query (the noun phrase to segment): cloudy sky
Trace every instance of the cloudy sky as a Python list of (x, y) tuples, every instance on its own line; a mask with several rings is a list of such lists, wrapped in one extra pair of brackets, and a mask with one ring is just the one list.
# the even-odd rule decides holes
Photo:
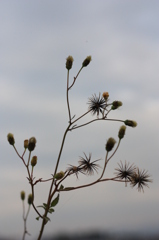
[[(21, 161), (7, 141), (7, 132), (11, 132), (15, 135), (16, 146), (21, 155), (23, 151), (23, 140), (35, 136), (37, 140), (37, 145), (34, 154), (38, 156), (38, 163), (35, 169), (35, 178), (49, 178), (53, 173), (63, 134), (68, 124), (68, 115), (66, 101), (66, 82), (67, 72), (65, 66), (66, 57), (72, 55), (74, 59), (73, 67), (70, 73), (70, 81), (73, 80), (86, 56), (91, 55), (93, 60), (88, 67), (83, 69), (70, 93), (70, 102), (72, 115), (81, 116), (88, 108), (88, 99), (92, 94), (101, 92), (108, 91), (110, 96), (110, 101), (119, 100), (123, 102), (123, 106), (118, 110), (110, 113), (109, 117), (119, 119), (132, 119), (137, 121), (138, 125), (135, 129), (127, 128), (126, 136), (121, 143), (119, 150), (109, 164), (105, 175), (109, 177), (114, 176), (114, 169), (121, 160), (133, 163), (141, 169), (148, 170), (153, 179), (153, 183), (146, 188), (144, 194), (121, 183), (107, 182), (83, 189), (66, 193), (61, 193), (60, 200), (55, 212), (51, 217), (51, 222), (46, 226), (45, 235), (62, 231), (72, 232), (96, 229), (111, 231), (158, 232), (159, 210), (159, 155), (158, 151), (159, 141), (159, 129), (158, 125), (159, 115), (159, 66), (159, 25), (158, 21), (159, 1), (155, 0), (67, 0), (63, 1), (39, 0), (15, 1), (3, 0), (0, 3), (0, 104), (0, 197), (0, 235), (21, 238), (23, 230), (22, 213), (22, 204), (20, 198), (20, 191), (25, 190), (26, 194), (30, 194), (30, 187), (26, 179), (27, 173)], [(118, 130), (122, 123), (117, 122), (104, 122), (100, 121), (69, 133), (67, 137), (60, 163), (59, 170), (65, 170), (69, 164), (76, 164), (83, 151), (87, 154), (92, 153), (92, 159), (102, 158), (100, 165), (103, 166), (106, 140), (110, 137), (117, 138)], [(35, 189), (35, 206), (39, 205), (46, 201), (49, 188), (49, 184), (40, 183)], [(40, 223), (35, 220), (37, 216), (32, 209), (28, 219), (28, 230), (33, 236), (25, 239), (36, 239), (40, 228)], [(88, 177), (80, 176), (78, 180), (74, 177), (70, 177), (64, 185), (69, 186), (75, 186), (95, 180), (98, 175)], [(90, 115), (83, 121), (92, 120), (94, 116)]]

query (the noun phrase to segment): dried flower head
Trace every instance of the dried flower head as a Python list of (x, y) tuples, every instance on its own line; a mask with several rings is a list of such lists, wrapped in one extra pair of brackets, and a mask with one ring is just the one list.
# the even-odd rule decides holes
[(106, 144), (105, 148), (107, 152), (111, 151), (113, 148), (116, 142), (117, 141), (113, 138), (109, 138)]
[(139, 191), (143, 190), (142, 191), (144, 192), (144, 186), (148, 187), (148, 184), (146, 183), (152, 182), (152, 179), (150, 179), (150, 176), (147, 171), (143, 170), (140, 171), (138, 167), (136, 171), (132, 176), (131, 179), (131, 183), (130, 183), (132, 187), (135, 187), (137, 185), (138, 192)]
[(130, 182), (132, 177), (136, 170), (136, 166), (135, 168), (134, 164), (131, 165), (125, 161), (125, 164), (123, 164), (120, 160), (120, 163), (118, 163), (119, 168), (114, 169), (118, 172), (115, 172), (116, 177), (120, 179), (125, 179), (125, 186), (127, 186), (127, 181), (129, 181)]
[(34, 167), (37, 163), (37, 156), (33, 156), (31, 160), (31, 166)]
[(114, 110), (118, 108), (123, 105), (121, 101), (114, 101), (112, 104), (112, 105), (111, 109)]
[(98, 117), (100, 112), (101, 114), (103, 110), (105, 110), (107, 105), (104, 98), (100, 96), (100, 92), (99, 94), (99, 97), (96, 96), (96, 94), (92, 95), (91, 99), (90, 97), (88, 102), (89, 106), (89, 109), (92, 113), (93, 115), (97, 114)]
[(14, 135), (12, 133), (8, 133), (7, 137), (8, 141), (10, 144), (10, 145), (14, 145), (15, 143)]
[(87, 56), (85, 60), (83, 61), (82, 66), (83, 67), (84, 67), (88, 66), (92, 59), (91, 56)]
[(72, 56), (68, 56), (66, 59), (66, 69), (70, 70), (72, 68), (73, 62), (74, 60)]
[(81, 172), (85, 174), (91, 175), (94, 174), (94, 171), (98, 172), (97, 171), (97, 170), (100, 166), (94, 162), (100, 161), (99, 160), (101, 159), (98, 159), (94, 161), (91, 162), (91, 154), (90, 152), (88, 158), (87, 156), (84, 152), (85, 158), (84, 157), (80, 157), (80, 160), (78, 161), (80, 169)]
[(84, 174), (86, 173), (82, 172), (82, 168), (81, 168), (78, 166), (70, 165), (69, 163), (69, 168), (68, 166), (67, 170), (69, 173), (69, 175), (74, 174), (75, 174), (78, 179), (78, 176), (79, 172), (83, 173)]
[(65, 174), (63, 171), (59, 171), (61, 172), (56, 173), (54, 176), (55, 179), (59, 180), (63, 178)]
[(28, 147), (29, 140), (27, 139), (25, 140), (24, 141), (24, 148), (27, 149)]
[(33, 151), (35, 149), (36, 143), (36, 138), (35, 137), (31, 137), (29, 140), (28, 145), (28, 149), (29, 151)]
[(124, 125), (122, 125), (119, 130), (118, 135), (119, 139), (122, 139), (124, 137), (126, 129), (126, 126)]
[(102, 97), (103, 95), (103, 98), (107, 101), (109, 97), (109, 93), (107, 92), (103, 92)]
[(31, 205), (33, 201), (33, 197), (32, 194), (29, 194), (28, 197), (28, 204)]
[(137, 126), (137, 122), (132, 120), (126, 120), (124, 121), (125, 125), (132, 127), (136, 127)]
[(21, 200), (24, 201), (25, 199), (25, 192), (23, 191), (21, 191), (20, 196), (21, 196)]

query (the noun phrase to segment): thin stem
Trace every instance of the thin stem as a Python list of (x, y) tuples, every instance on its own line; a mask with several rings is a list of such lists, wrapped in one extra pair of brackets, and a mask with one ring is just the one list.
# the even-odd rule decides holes
[(27, 166), (23, 158), (25, 151), (21, 157), (17, 150), (15, 146), (13, 144), (13, 147), (15, 150), (20, 159), (22, 160), (25, 166)]
[(74, 80), (72, 84), (68, 89), (69, 90), (72, 88), (75, 83), (76, 80), (79, 74), (83, 68), (83, 66), (82, 66), (76, 76), (75, 78), (74, 76)]
[[(54, 183), (55, 179), (53, 177), (49, 192), (47, 203), (47, 207), (44, 214), (43, 218), (40, 232), (38, 238), (38, 240), (40, 240), (42, 236), (44, 229), (46, 221), (46, 219), (48, 212), (51, 200), (53, 196), (57, 190), (57, 188), (56, 186), (54, 190), (52, 194), (52, 190)], [(66, 136), (69, 130), (69, 128), (71, 125), (71, 123), (70, 123), (65, 131), (62, 141), (61, 146), (58, 157), (56, 165), (54, 172), (54, 176), (56, 174), (58, 167), (62, 152), (64, 145), (64, 141), (65, 143)]]
[(113, 121), (124, 122), (123, 120), (114, 119), (102, 118), (96, 118), (98, 119), (94, 119), (84, 124), (77, 126), (73, 127), (73, 130), (87, 125), (91, 123), (96, 121), (101, 120)]
[(66, 92), (67, 104), (69, 116), (69, 121), (71, 124), (71, 115), (69, 103), (69, 98), (68, 94), (69, 86), (69, 69), (67, 72), (67, 88)]

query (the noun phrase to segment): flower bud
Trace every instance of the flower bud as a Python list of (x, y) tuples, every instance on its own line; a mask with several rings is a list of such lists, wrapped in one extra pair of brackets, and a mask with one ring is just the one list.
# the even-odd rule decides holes
[(28, 140), (24, 140), (24, 148), (27, 149), (28, 147), (29, 140), (27, 139)]
[(55, 174), (54, 178), (58, 180), (59, 180), (63, 178), (65, 174), (63, 171), (59, 171), (61, 172)]
[(109, 93), (107, 92), (103, 92), (102, 97), (103, 95), (103, 98), (107, 101), (109, 97)]
[(114, 101), (112, 104), (112, 105), (111, 109), (114, 110), (118, 108), (123, 105), (121, 101)]
[(105, 146), (106, 151), (108, 151), (108, 152), (112, 150), (116, 142), (114, 138), (109, 138), (106, 144), (106, 148)]
[(83, 61), (82, 66), (83, 67), (87, 67), (85, 66), (89, 65), (90, 61), (92, 60), (91, 56), (87, 56), (87, 58)]
[(119, 130), (118, 135), (119, 139), (122, 139), (124, 137), (126, 129), (126, 126), (122, 125)]
[(24, 201), (25, 199), (25, 192), (23, 191), (21, 191), (20, 197), (21, 195), (21, 200)]
[(33, 137), (29, 139), (28, 145), (28, 149), (29, 151), (33, 151), (36, 145), (36, 139), (37, 138)]
[(68, 56), (66, 59), (66, 69), (70, 70), (72, 68), (73, 62), (74, 60), (72, 56)]
[(9, 145), (14, 145), (15, 143), (14, 135), (11, 133), (10, 132), (7, 136), (8, 142), (11, 144)]
[(37, 156), (33, 156), (31, 160), (31, 164), (33, 168), (37, 163)]
[(33, 199), (32, 194), (29, 194), (28, 197), (28, 204), (31, 205), (33, 201)]
[(132, 127), (136, 127), (137, 126), (137, 122), (132, 120), (126, 120), (124, 121), (125, 125)]

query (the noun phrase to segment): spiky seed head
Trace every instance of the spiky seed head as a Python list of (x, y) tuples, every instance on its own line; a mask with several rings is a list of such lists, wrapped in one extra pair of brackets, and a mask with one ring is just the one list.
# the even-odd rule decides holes
[(24, 141), (24, 148), (27, 149), (28, 147), (29, 140), (27, 139), (25, 140)]
[(119, 130), (118, 135), (119, 139), (122, 139), (124, 137), (126, 130), (126, 126), (124, 125), (122, 125)]
[(107, 152), (111, 151), (113, 148), (116, 142), (117, 141), (113, 138), (109, 138), (106, 144), (105, 148)]
[(74, 60), (72, 56), (68, 56), (66, 59), (66, 69), (70, 70), (72, 68), (73, 62)]
[(37, 163), (37, 156), (33, 156), (31, 160), (31, 164), (33, 168)]
[(137, 126), (137, 122), (132, 120), (126, 120), (124, 121), (125, 125), (132, 127), (136, 127)]
[(114, 110), (118, 108), (123, 105), (121, 101), (114, 101), (112, 104), (112, 105), (111, 109)]
[(87, 56), (85, 60), (83, 61), (82, 66), (83, 67), (84, 67), (88, 66), (92, 59), (91, 56)]
[(20, 196), (21, 196), (21, 200), (24, 201), (25, 199), (25, 192), (23, 191), (21, 191)]
[(33, 197), (32, 194), (29, 194), (28, 197), (28, 204), (31, 205), (33, 201)]
[(12, 133), (8, 133), (7, 137), (8, 141), (10, 144), (10, 145), (14, 145), (15, 143), (14, 135)]
[(63, 178), (65, 174), (63, 171), (59, 171), (61, 172), (56, 173), (54, 177), (55, 179), (59, 180)]
[(102, 97), (103, 95), (103, 98), (107, 101), (109, 97), (109, 93), (107, 92), (103, 92)]
[(36, 143), (37, 142), (35, 137), (31, 137), (29, 140), (28, 145), (28, 149), (29, 151), (33, 151), (35, 149)]

